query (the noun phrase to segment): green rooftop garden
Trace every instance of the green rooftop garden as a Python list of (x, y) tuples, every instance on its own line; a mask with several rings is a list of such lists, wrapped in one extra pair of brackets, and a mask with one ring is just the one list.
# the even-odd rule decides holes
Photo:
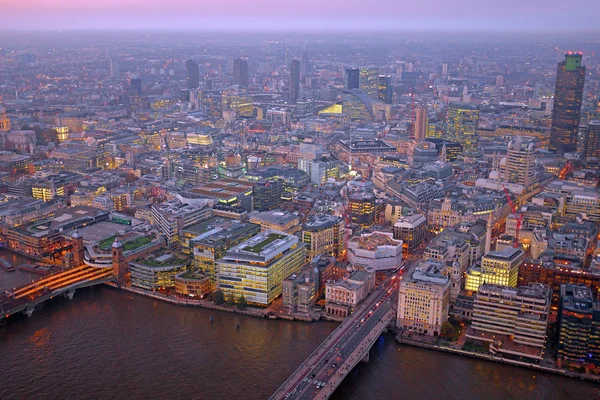
[(126, 251), (131, 251), (148, 244), (151, 243), (152, 239), (150, 237), (146, 236), (142, 236), (133, 240), (123, 243), (123, 250)]
[(170, 258), (164, 261), (159, 261), (155, 258), (148, 258), (140, 261), (135, 261), (144, 265), (152, 267), (161, 267), (168, 266), (183, 265), (188, 262), (188, 258)]
[(112, 245), (116, 236), (117, 235), (112, 235), (114, 236), (111, 236), (102, 240), (98, 243), (98, 247), (102, 250), (108, 250)]
[(247, 251), (255, 253), (259, 253), (266, 247), (271, 243), (275, 241), (281, 239), (283, 239), (287, 236), (285, 235), (275, 233), (271, 233), (262, 241), (258, 243), (253, 246), (247, 246), (242, 249), (245, 251)]

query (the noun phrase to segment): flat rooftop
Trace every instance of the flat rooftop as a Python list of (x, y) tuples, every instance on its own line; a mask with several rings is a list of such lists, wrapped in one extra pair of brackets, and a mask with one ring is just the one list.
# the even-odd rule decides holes
[(192, 193), (210, 198), (216, 198), (220, 200), (228, 200), (244, 194), (251, 194), (254, 186), (251, 182), (227, 178), (222, 178), (191, 189), (190, 192)]

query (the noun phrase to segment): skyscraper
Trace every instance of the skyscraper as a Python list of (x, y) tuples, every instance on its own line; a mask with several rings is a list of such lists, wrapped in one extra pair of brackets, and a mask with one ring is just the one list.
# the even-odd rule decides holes
[(477, 132), (479, 117), (479, 111), (475, 105), (467, 103), (458, 103), (454, 102), (449, 104), (447, 122), (447, 136), (452, 140), (454, 140), (462, 144), (465, 150), (469, 151), (473, 149), (477, 142)]
[(130, 80), (130, 90), (133, 95), (141, 96), (142, 94), (142, 80), (138, 78), (134, 78)]
[(372, 67), (364, 67), (360, 69), (360, 89), (366, 93), (369, 97), (376, 99), (378, 98), (378, 79), (379, 73), (378, 68)]
[(192, 60), (186, 60), (187, 86), (188, 89), (197, 89), (199, 85), (199, 70), (198, 63)]
[(427, 136), (428, 126), (428, 120), (427, 107), (426, 105), (418, 104), (415, 110), (415, 116), (414, 139), (420, 141), (424, 140)]
[(345, 70), (346, 76), (346, 85), (345, 85), (347, 90), (358, 89), (359, 89), (360, 85), (360, 73), (359, 69), (355, 68), (350, 68)]
[(309, 71), (308, 64), (308, 57), (306, 47), (303, 47), (302, 51), (301, 70), (302, 75), (305, 76), (307, 75)]
[(600, 120), (593, 120), (588, 123), (583, 148), (583, 156), (586, 158), (593, 157), (600, 158)]
[(378, 80), (378, 96), (380, 101), (386, 104), (392, 104), (393, 96), (392, 77), (388, 75), (379, 75)]
[(582, 55), (578, 54), (566, 53), (565, 61), (558, 63), (554, 100), (550, 141), (550, 148), (560, 154), (576, 151), (577, 140), (577, 136), (580, 120), (586, 68), (581, 65)]
[(290, 67), (290, 103), (296, 103), (299, 97), (300, 87), (300, 62), (297, 60), (292, 60)]
[(142, 110), (142, 81), (138, 78), (130, 79), (129, 95), (130, 115), (136, 119), (139, 118), (140, 111)]
[(535, 147), (533, 142), (522, 137), (518, 137), (509, 142), (507, 151), (506, 162), (501, 162), (501, 171), (505, 182), (520, 184), (528, 187), (532, 185), (536, 182), (535, 167)]
[(248, 65), (246, 60), (240, 58), (234, 60), (233, 69), (233, 81), (234, 85), (239, 85), (244, 87), (248, 87)]
[(118, 78), (120, 75), (120, 64), (119, 60), (110, 59), (109, 64), (110, 76), (113, 78)]

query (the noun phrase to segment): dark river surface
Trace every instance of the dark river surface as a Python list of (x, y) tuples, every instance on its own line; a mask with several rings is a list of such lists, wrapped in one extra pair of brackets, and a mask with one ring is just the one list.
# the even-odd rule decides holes
[[(337, 325), (328, 322), (310, 323), (267, 320), (197, 308), (181, 307), (101, 286), (77, 291), (73, 300), (58, 298), (35, 311), (32, 317), (15, 316), (0, 325), (0, 359), (2, 363), (1, 399), (267, 399)], [(600, 385), (538, 372), (398, 345), (391, 335), (383, 335), (372, 349), (369, 363), (357, 365), (334, 394), (335, 399), (600, 399)], [(31, 276), (18, 271), (9, 274), (0, 269), (0, 291), (30, 281)], [(19, 263), (19, 257), (0, 250), (0, 257)]]

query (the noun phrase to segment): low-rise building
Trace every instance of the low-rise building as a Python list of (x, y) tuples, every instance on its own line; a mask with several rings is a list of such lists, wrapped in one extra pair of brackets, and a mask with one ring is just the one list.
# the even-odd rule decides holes
[(374, 271), (397, 269), (402, 263), (402, 258), (403, 242), (400, 240), (395, 240), (392, 233), (374, 232), (373, 233), (365, 234), (359, 237), (354, 237), (349, 241), (348, 250), (348, 261), (354, 266), (356, 266)]
[(326, 312), (330, 315), (338, 317), (346, 317), (355, 310), (355, 309), (364, 299), (374, 287), (375, 283), (375, 274), (365, 270), (358, 270), (353, 272), (348, 276), (338, 281), (326, 283)]
[(481, 284), (490, 284), (502, 286), (517, 287), (519, 267), (523, 261), (524, 255), (523, 250), (509, 247), (499, 251), (492, 251), (486, 254), (482, 259), (481, 266), (473, 266), (467, 271), (465, 283), (465, 290), (476, 292)]
[(534, 360), (539, 361), (543, 359), (551, 300), (551, 290), (549, 286), (541, 284), (531, 284), (517, 288), (497, 285), (482, 284), (475, 297), (471, 326), (468, 330), (466, 336), (471, 339), (490, 343), (490, 352), (512, 358)]
[(185, 271), (175, 276), (175, 290), (179, 295), (191, 297), (197, 297), (202, 298), (209, 293), (211, 290), (210, 278), (204, 273), (197, 271)]
[(315, 303), (317, 295), (316, 291), (318, 284), (318, 273), (309, 268), (299, 273), (294, 273), (282, 281), (282, 301), (284, 306), (290, 311), (295, 312), (308, 313)]
[(300, 270), (306, 259), (306, 247), (296, 236), (277, 231), (270, 231), (261, 232), (261, 233), (228, 250), (223, 258), (217, 260), (215, 270), (217, 289), (222, 291), (225, 295), (237, 299), (243, 296), (248, 303), (260, 306), (267, 306), (278, 296), (282, 293), (282, 281), (291, 274)]
[(137, 259), (129, 263), (130, 278), (132, 286), (154, 291), (175, 288), (175, 277), (179, 274), (186, 270), (190, 263), (189, 259), (186, 255), (179, 253), (162, 251), (158, 256), (152, 254), (146, 257)]
[(274, 230), (291, 234), (295, 234), (301, 230), (300, 220), (298, 215), (288, 212), (280, 210), (272, 210), (270, 211), (266, 211), (260, 212), (250, 215), (249, 222), (260, 225), (262, 231)]

